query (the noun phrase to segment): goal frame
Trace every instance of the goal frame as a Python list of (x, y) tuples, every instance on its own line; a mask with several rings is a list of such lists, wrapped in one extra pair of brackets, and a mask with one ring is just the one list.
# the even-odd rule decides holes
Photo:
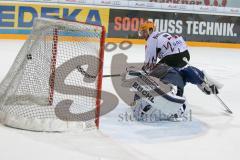
[[(84, 24), (101, 27), (102, 29), (102, 31), (100, 41), (99, 60), (98, 72), (97, 81), (97, 92), (96, 101), (95, 120), (95, 124), (98, 130), (99, 128), (100, 121), (101, 101), (102, 83), (103, 73), (103, 66), (104, 56), (105, 40), (106, 30), (104, 26), (97, 25), (93, 24), (89, 24), (84, 22), (73, 21), (65, 19), (60, 19), (60, 18), (56, 20), (62, 20), (71, 22), (75, 22), (80, 24)], [(55, 29), (53, 35), (53, 44), (51, 64), (52, 64), (51, 68), (50, 79), (50, 91), (49, 104), (51, 105), (53, 101), (54, 89), (55, 72), (56, 70), (57, 52), (58, 35), (58, 31), (59, 30)]]
[[(4, 92), (1, 93), (2, 102), (0, 108), (0, 119), (2, 124), (16, 128), (29, 130), (36, 131), (65, 131), (70, 129), (77, 128), (82, 125), (84, 129), (85, 124), (87, 126), (93, 127), (99, 129), (101, 106), (102, 87), (103, 69), (104, 56), (105, 40), (106, 30), (104, 26), (100, 25), (90, 24), (82, 22), (74, 21), (63, 19), (36, 18), (34, 21), (33, 31), (37, 21), (41, 22), (50, 22), (50, 26), (52, 26), (51, 36), (49, 45), (51, 48), (48, 53), (49, 57), (48, 86), (49, 87), (45, 90), (46, 96), (46, 105), (53, 108), (50, 111), (53, 116), (55, 107), (53, 107), (55, 100), (54, 96), (60, 94), (56, 91), (57, 75), (57, 71), (58, 59), (61, 54), (61, 48), (59, 45), (61, 41), (61, 30), (58, 25), (62, 23), (61, 21), (66, 22), (71, 22), (68, 24), (73, 26), (79, 24), (86, 24), (86, 29), (81, 29), (78, 31), (87, 32), (92, 32), (96, 34), (98, 47), (92, 52), (89, 52), (90, 56), (93, 53), (95, 54), (98, 61), (95, 65), (97, 67), (95, 71), (97, 76), (94, 79), (94, 98), (91, 103), (93, 107), (91, 111), (92, 112), (91, 123), (84, 124), (86, 123), (83, 120), (83, 124), (75, 123), (75, 120), (65, 120), (58, 117), (57, 119), (48, 115), (44, 118), (43, 122), (41, 118), (46, 116), (40, 114), (44, 112), (38, 112), (34, 117), (28, 116), (26, 111), (21, 111), (26, 113), (20, 115), (16, 109), (17, 112), (11, 112), (11, 109), (17, 106), (18, 104), (11, 106), (8, 110), (5, 104), (5, 97)], [(24, 60), (22, 57), (14, 69), (14, 63), (8, 73), (1, 84), (7, 84), (2, 87), (3, 91), (6, 90), (6, 94), (8, 92), (8, 88), (11, 84), (13, 80), (13, 76), (17, 76), (23, 73), (16, 74), (16, 68), (24, 62)], [(28, 49), (24, 46), (33, 39), (34, 39), (32, 35), (34, 31), (28, 36), (29, 37), (18, 54), (15, 60), (21, 56), (19, 55), (27, 55), (21, 53)], [(45, 23), (39, 23), (40, 27), (45, 26)], [(54, 26), (54, 21), (56, 21), (56, 26)], [(10, 78), (6, 79), (9, 74)], [(28, 111), (32, 109), (31, 106)], [(85, 107), (91, 106), (90, 104)], [(78, 51), (74, 52), (78, 54)], [(45, 110), (49, 110), (46, 107)], [(58, 129), (55, 127), (61, 127)], [(55, 111), (55, 116), (57, 116), (56, 113)], [(28, 122), (30, 119), (31, 123)], [(24, 83), (27, 85), (29, 83)], [(38, 124), (40, 125), (38, 128)]]

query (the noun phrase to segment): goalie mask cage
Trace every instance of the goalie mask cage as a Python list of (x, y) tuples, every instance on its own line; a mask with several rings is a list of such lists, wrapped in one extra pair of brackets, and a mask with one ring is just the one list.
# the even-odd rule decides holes
[(104, 49), (104, 44), (105, 30), (103, 26), (99, 26), (62, 20), (39, 18), (35, 19), (33, 29), (31, 34), (22, 47), (8, 73), (0, 85), (0, 119), (3, 124), (16, 128), (37, 131), (63, 131), (76, 128), (98, 128), (100, 111), (102, 76)]

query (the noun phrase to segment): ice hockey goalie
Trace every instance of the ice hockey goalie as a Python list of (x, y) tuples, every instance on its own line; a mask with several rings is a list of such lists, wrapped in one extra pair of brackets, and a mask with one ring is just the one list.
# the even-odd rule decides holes
[(142, 70), (137, 70), (134, 68), (128, 68), (127, 73), (123, 75), (123, 80), (122, 87), (129, 87), (131, 91), (135, 93), (134, 99), (132, 105), (133, 116), (139, 121), (144, 121), (151, 122), (167, 120), (168, 121), (183, 121), (188, 120), (189, 115), (189, 111), (186, 99), (183, 95), (185, 86), (187, 82), (197, 85), (204, 93), (209, 94), (218, 94), (218, 89), (222, 86), (218, 86), (213, 83), (207, 82), (206, 84), (206, 77), (204, 73), (195, 67), (189, 66), (180, 69), (171, 67), (165, 64), (159, 63), (155, 67), (150, 73), (146, 73)]

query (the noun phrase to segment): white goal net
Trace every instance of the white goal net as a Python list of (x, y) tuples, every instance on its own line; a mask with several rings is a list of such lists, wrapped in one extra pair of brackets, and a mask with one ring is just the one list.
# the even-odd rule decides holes
[(98, 127), (99, 121), (100, 106), (102, 74), (105, 28), (100, 26), (61, 20), (39, 18), (35, 20), (32, 32), (20, 51), (8, 73), (0, 85), (0, 118), (5, 125), (17, 128), (38, 131), (63, 131), (74, 128), (94, 128)]

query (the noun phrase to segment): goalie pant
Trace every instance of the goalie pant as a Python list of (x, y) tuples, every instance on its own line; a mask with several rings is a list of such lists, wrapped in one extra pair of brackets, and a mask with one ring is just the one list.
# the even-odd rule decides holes
[(159, 80), (167, 84), (172, 84), (176, 86), (177, 86), (177, 95), (179, 96), (183, 96), (185, 84), (190, 83), (198, 86), (203, 84), (204, 82), (205, 77), (204, 73), (197, 68), (195, 67), (189, 66), (182, 68), (178, 68), (170, 67), (165, 64), (160, 63), (148, 74), (151, 76), (159, 78)]
[(191, 66), (187, 66), (187, 67), (179, 69), (180, 68), (173, 68), (168, 71), (168, 74), (159, 80), (172, 84), (173, 84), (178, 87), (177, 95), (179, 96), (183, 96), (185, 84), (190, 83), (198, 86), (198, 88), (206, 94), (208, 95), (213, 94), (217, 94), (219, 93), (218, 89), (219, 89), (223, 86), (218, 86), (216, 83), (216, 81), (212, 81), (210, 80), (211, 78), (207, 76), (204, 72), (195, 67)]

